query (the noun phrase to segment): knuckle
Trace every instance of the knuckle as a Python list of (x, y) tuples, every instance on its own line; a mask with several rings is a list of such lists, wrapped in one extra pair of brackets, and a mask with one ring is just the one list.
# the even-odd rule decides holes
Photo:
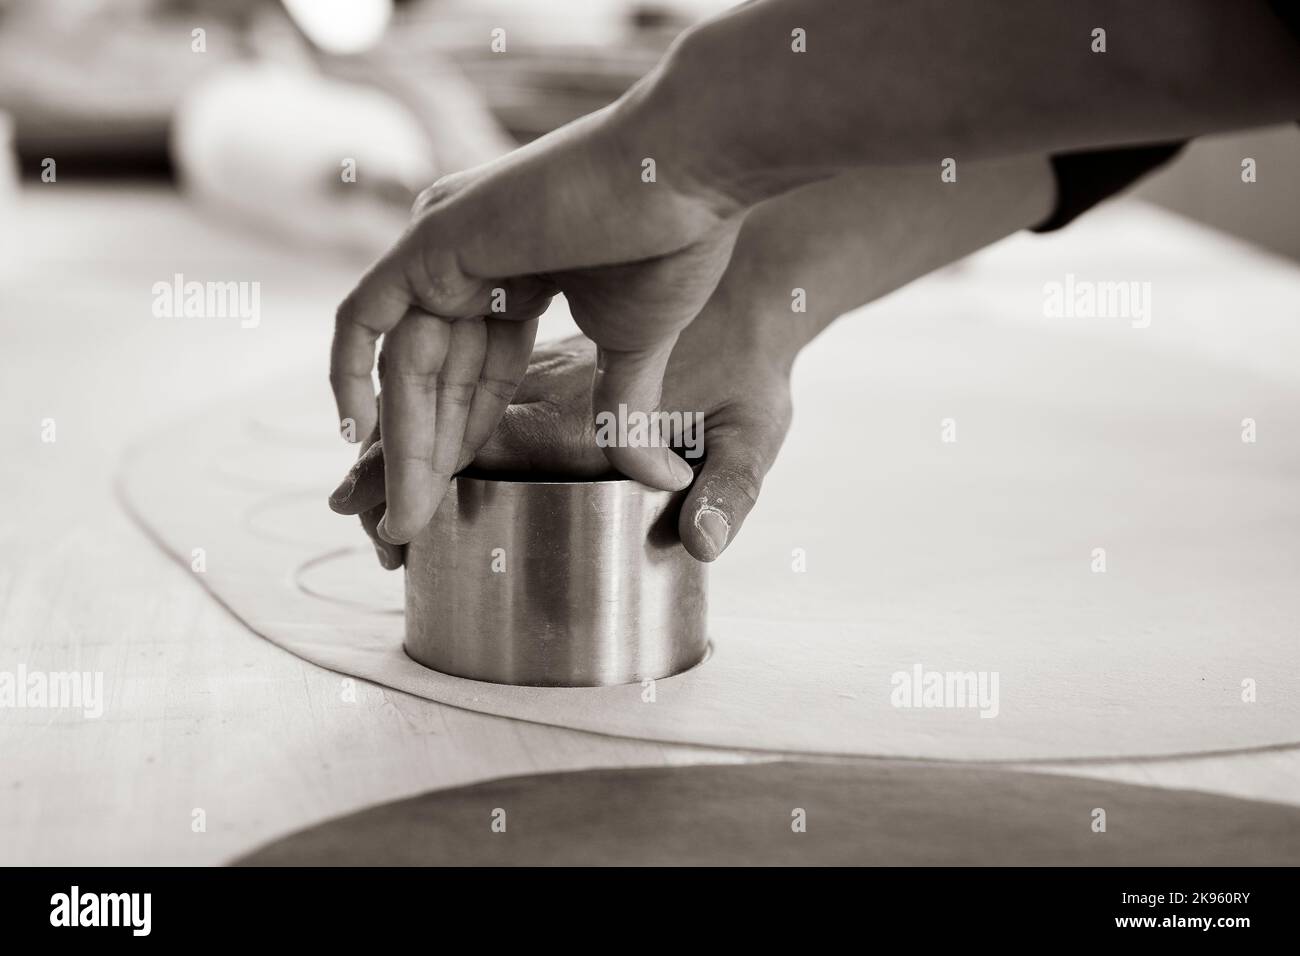
[(390, 356), (390, 361), (400, 365), (404, 352), (416, 343), (419, 337), (419, 316), (415, 314), (409, 314), (384, 336), (381, 354)]
[(436, 374), (442, 364), (447, 350), (448, 330), (447, 323), (433, 316), (412, 315), (408, 316), (387, 335), (381, 354), (382, 372), (385, 376), (401, 378), (415, 374)]
[(425, 243), (423, 250), (415, 259), (407, 274), (407, 282), (416, 301), (429, 311), (452, 316), (468, 311), (475, 300), (480, 284), (463, 272), (454, 254), (432, 243)]
[(456, 407), (468, 407), (472, 401), (476, 388), (475, 383), (465, 383), (448, 381), (444, 379), (439, 382), (437, 391), (439, 400), (446, 404)]
[(386, 385), (391, 388), (419, 393), (423, 395), (437, 395), (439, 387), (439, 378), (437, 373), (433, 371), (403, 368), (391, 368), (387, 371)]
[(386, 467), (395, 468), (406, 465), (415, 465), (429, 468), (431, 472), (433, 459), (432, 450), (414, 450), (394, 449), (390, 446), (385, 452), (385, 461)]
[(738, 507), (747, 512), (758, 500), (762, 487), (764, 476), (759, 469), (751, 464), (729, 466), (723, 470), (711, 484), (710, 491), (734, 510)]
[(346, 326), (352, 324), (352, 319), (356, 312), (355, 297), (355, 292), (348, 294), (339, 304), (336, 308), (335, 313), (335, 322), (336, 328)]
[(411, 210), (412, 218), (421, 216), (440, 201), (453, 195), (457, 190), (457, 184), (460, 177), (453, 173), (441, 177), (425, 188), (417, 195)]
[(411, 208), (411, 216), (416, 219), (436, 202), (440, 194), (439, 183), (435, 183), (421, 190), (414, 201)]
[(477, 387), (487, 394), (500, 401), (509, 404), (513, 398), (517, 387), (515, 382), (506, 379), (491, 377), (484, 377), (477, 382)]
[(748, 470), (735, 474), (733, 481), (733, 486), (747, 509), (753, 506), (758, 501), (764, 479), (756, 473)]

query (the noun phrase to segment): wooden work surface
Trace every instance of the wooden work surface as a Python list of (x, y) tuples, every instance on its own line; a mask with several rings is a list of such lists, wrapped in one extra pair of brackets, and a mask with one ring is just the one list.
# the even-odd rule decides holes
[[(0, 367), (5, 399), (0, 414), (5, 453), (0, 462), (0, 670), (104, 671), (106, 713), (97, 721), (70, 711), (0, 709), (0, 864), (216, 864), (292, 830), (375, 803), (494, 777), (598, 766), (663, 765), (767, 759), (756, 755), (613, 738), (476, 714), (361, 683), (354, 703), (343, 700), (341, 677), (296, 658), (248, 632), (126, 518), (114, 496), (113, 477), (123, 448), (143, 433), (268, 381), (283, 368), (315, 360), (325, 374), (332, 309), (357, 273), (357, 264), (286, 249), (196, 214), (178, 195), (161, 187), (29, 186), (2, 229), (12, 244), (0, 269)], [(1030, 768), (1300, 804), (1300, 748), (1276, 748), (1250, 753), (1183, 759), (1039, 765)], [(1266, 297), (1259, 269), (1274, 277), (1296, 269), (1140, 206), (1080, 224), (1140, 250), (1175, 243), (1222, 263), (1218, 288)], [(242, 330), (237, 320), (162, 320), (151, 315), (152, 285), (179, 272), (195, 279), (261, 281), (262, 323)], [(948, 281), (969, 281), (972, 294), (994, 296), (1009, 267), (1005, 247)], [(1294, 327), (1275, 344), (1273, 375), (1298, 368)], [(57, 441), (41, 443), (41, 422), (56, 420)], [(196, 807), (206, 814), (206, 833), (190, 827)], [(1209, 296), (1204, 309), (1223, 307)]]

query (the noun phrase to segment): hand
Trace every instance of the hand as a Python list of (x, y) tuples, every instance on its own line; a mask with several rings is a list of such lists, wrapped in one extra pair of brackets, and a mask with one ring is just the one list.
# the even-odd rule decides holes
[[(795, 348), (759, 339), (746, 317), (734, 320), (712, 304), (681, 336), (668, 363), (664, 387), (664, 409), (703, 413), (705, 459), (680, 513), (679, 530), (685, 548), (700, 561), (713, 561), (735, 537), (758, 496), (762, 481), (782, 445), (791, 417), (789, 371)], [(593, 344), (576, 336), (537, 350), (499, 427), (473, 461), (482, 470), (534, 471), (582, 478), (598, 476), (608, 471), (608, 462), (597, 444), (587, 396), (596, 357)], [(384, 511), (385, 469), (382, 441), (375, 438), (331, 498), (331, 507), (343, 514), (359, 514), (385, 569), (401, 567), (404, 549), (380, 538), (374, 531)], [(726, 363), (716, 361), (720, 353), (729, 356)]]
[[(1055, 198), (1051, 167), (1042, 156), (966, 166), (967, 189), (955, 195), (936, 187), (930, 170), (860, 170), (763, 204), (748, 216), (726, 273), (700, 315), (680, 336), (667, 367), (665, 409), (705, 412), (707, 463), (684, 512), (681, 535), (691, 553), (708, 561), (733, 537), (780, 445), (789, 420), (788, 369), (799, 349), (844, 311), (888, 293), (911, 280), (1046, 216)], [(500, 428), (478, 455), (477, 464), (492, 468), (519, 468), (592, 476), (605, 468), (585, 406), (586, 384), (594, 360), (591, 347), (576, 340), (538, 352)], [(354, 497), (346, 480), (333, 500), (336, 510), (359, 513), (371, 534), (384, 511), (382, 446), (368, 450), (351, 476), (359, 485)], [(789, 294), (792, 286), (806, 287), (811, 305), (807, 313), (791, 312)], [(377, 538), (384, 566), (400, 566), (401, 549)], [(718, 515), (705, 509), (717, 502)]]
[[(555, 291), (565, 292), (578, 325), (599, 347), (589, 391), (596, 410), (653, 410), (658, 407), (664, 368), (677, 338), (707, 300), (726, 267), (742, 217), (724, 215), (682, 183), (689, 177), (661, 174), (656, 182), (642, 183), (640, 162), (628, 159), (629, 139), (607, 111), (584, 119), (484, 167), (447, 177), (422, 195), (413, 224), (339, 307), (330, 371), (341, 418), (358, 436), (370, 433), (377, 421), (370, 377), (376, 339), (383, 334), (383, 398), (378, 408), (389, 466), (385, 469), (387, 511), (376, 532), (388, 544), (405, 544), (430, 521), (459, 462), (471, 460), (491, 432), (525, 368), (533, 333), (511, 329), (539, 316)], [(691, 483), (691, 469), (667, 448), (606, 448), (608, 461), (627, 476), (673, 491)]]

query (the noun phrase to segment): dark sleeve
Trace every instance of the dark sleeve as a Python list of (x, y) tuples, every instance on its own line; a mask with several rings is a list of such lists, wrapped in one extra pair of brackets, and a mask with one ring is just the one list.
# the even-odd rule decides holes
[(1054, 210), (1046, 220), (1031, 229), (1035, 232), (1048, 232), (1061, 228), (1094, 206), (1126, 188), (1147, 174), (1171, 160), (1186, 144), (1174, 143), (1061, 154), (1049, 157), (1057, 189), (1057, 199)]
[(1280, 17), (1295, 36), (1300, 40), (1300, 4), (1293, 0), (1270, 0), (1270, 5), (1275, 13)]
[[(1089, 209), (1119, 192), (1172, 159), (1186, 144), (1182, 142), (1052, 155), (1050, 159), (1057, 188), (1057, 202), (1052, 214), (1043, 222), (1032, 228), (1036, 232), (1048, 232), (1061, 228)], [(1295, 0), (1270, 0), (1270, 6), (1290, 31), (1300, 40), (1300, 3)]]

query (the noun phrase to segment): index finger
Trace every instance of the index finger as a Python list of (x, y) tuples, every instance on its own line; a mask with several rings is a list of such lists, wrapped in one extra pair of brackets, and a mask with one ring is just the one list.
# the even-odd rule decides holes
[(370, 434), (376, 424), (375, 397), (372, 378), (375, 356), (375, 344), (379, 336), (396, 327), (410, 306), (411, 297), (408, 285), (401, 271), (386, 257), (371, 268), (338, 307), (331, 350), (330, 380), (339, 415), (341, 433), (351, 441), (358, 441)]

